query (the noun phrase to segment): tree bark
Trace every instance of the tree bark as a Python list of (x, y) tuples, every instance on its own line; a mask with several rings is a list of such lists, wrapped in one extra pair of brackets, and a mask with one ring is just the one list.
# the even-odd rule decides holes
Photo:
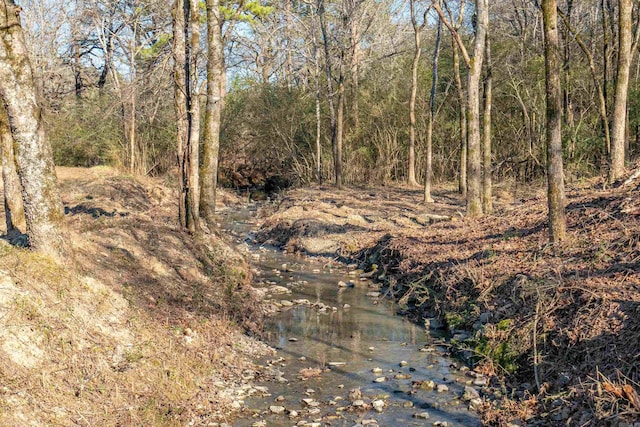
[(31, 247), (38, 251), (48, 254), (58, 261), (64, 261), (65, 247), (61, 231), (63, 227), (64, 217), (61, 200), (58, 190), (52, 151), (37, 102), (35, 82), (19, 19), (20, 9), (12, 0), (3, 0), (0, 6), (0, 36), (3, 40), (0, 44), (0, 95), (5, 106), (13, 136), (24, 204), (27, 233)]
[(191, 44), (193, 40), (192, 33), (193, 22), (191, 4), (192, 0), (175, 0), (173, 14), (173, 44), (174, 66), (174, 105), (176, 113), (177, 131), (177, 154), (181, 177), (180, 182), (179, 213), (179, 219), (181, 227), (192, 232), (199, 231), (198, 197), (199, 195), (197, 181), (198, 173), (197, 140), (194, 147), (194, 138), (198, 124), (194, 130), (193, 83), (192, 78), (194, 73), (192, 56), (194, 51)]
[(203, 146), (203, 159), (200, 173), (201, 183), (200, 213), (210, 228), (215, 222), (214, 216), (215, 212), (220, 132), (221, 108), (220, 80), (222, 72), (222, 36), (220, 32), (220, 23), (219, 0), (207, 0), (207, 43), (208, 47), (207, 68), (207, 97), (205, 121), (205, 134)]
[(492, 94), (493, 72), (491, 59), (490, 40), (487, 35), (486, 46), (486, 73), (484, 85), (484, 104), (483, 127), (483, 209), (484, 213), (492, 213), (493, 209), (492, 198), (492, 136), (491, 132), (492, 118)]
[(631, 62), (632, 30), (632, 0), (619, 0), (618, 33), (619, 31), (618, 41), (619, 43), (614, 105), (613, 114), (611, 138), (611, 161), (609, 178), (610, 182), (614, 182), (623, 176), (625, 169), (625, 151), (626, 129), (629, 75)]
[(547, 139), (547, 166), (549, 231), (551, 242), (558, 242), (564, 239), (566, 234), (565, 205), (564, 177), (563, 168), (561, 130), (562, 120), (562, 92), (560, 74), (560, 50), (557, 23), (557, 0), (543, 0), (542, 4), (545, 46), (546, 97), (547, 101), (546, 111), (547, 121), (546, 135)]
[(408, 184), (411, 186), (417, 186), (415, 170), (415, 147), (416, 139), (415, 135), (416, 117), (415, 111), (418, 81), (418, 69), (421, 52), (421, 37), (420, 32), (423, 26), (418, 25), (415, 12), (415, 0), (410, 0), (410, 5), (411, 19), (414, 35), (414, 47), (415, 47), (412, 65), (412, 80), (409, 107), (409, 129), (408, 174)]
[(432, 81), (429, 102), (429, 111), (427, 128), (426, 149), (426, 163), (425, 174), (424, 197), (423, 199), (424, 203), (433, 203), (433, 199), (431, 195), (432, 177), (433, 173), (432, 169), (432, 150), (433, 124), (435, 116), (436, 107), (435, 100), (437, 91), (438, 77), (438, 66), (441, 42), (441, 34), (442, 22), (440, 18), (438, 18), (436, 33), (436, 37), (433, 54), (432, 63)]
[(467, 193), (467, 124), (465, 110), (465, 96), (460, 71), (460, 62), (458, 48), (454, 38), (453, 43), (453, 65), (454, 77), (459, 104), (460, 105), (459, 112), (460, 147), (460, 160), (459, 181), (458, 185), (460, 194), (465, 198)]
[[(344, 97), (343, 66), (340, 64), (338, 95), (338, 113), (336, 113), (336, 103), (333, 82), (333, 75), (328, 34), (325, 18), (325, 13), (324, 0), (318, 0), (318, 12), (323, 42), (325, 57), (325, 70), (327, 78), (327, 85), (328, 91), (327, 95), (330, 115), (331, 140), (333, 153), (334, 167), (334, 178), (336, 187), (342, 187), (342, 170), (341, 166), (342, 156), (341, 150), (342, 140), (342, 120), (338, 117), (343, 114), (344, 104)], [(343, 62), (343, 57), (339, 59)]]
[(9, 124), (9, 120), (6, 111), (0, 102), (0, 148), (2, 156), (2, 176), (4, 187), (4, 202), (6, 226), (8, 236), (13, 233), (26, 230), (26, 225), (20, 180), (17, 168), (14, 147), (14, 142)]
[(468, 171), (467, 198), (467, 215), (473, 218), (482, 216), (481, 176), (482, 178), (481, 163), (480, 124), (480, 102), (479, 98), (483, 59), (485, 49), (486, 35), (489, 20), (488, 9), (488, 0), (476, 0), (476, 7), (477, 25), (474, 43), (474, 53), (469, 65), (467, 104), (468, 138), (468, 152), (467, 167)]

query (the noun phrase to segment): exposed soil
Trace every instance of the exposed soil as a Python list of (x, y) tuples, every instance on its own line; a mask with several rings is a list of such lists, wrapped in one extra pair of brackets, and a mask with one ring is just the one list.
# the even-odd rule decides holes
[[(177, 197), (174, 183), (151, 179), (140, 180), (122, 176), (110, 168), (60, 168), (58, 172), (68, 224), (67, 234), (73, 250), (68, 265), (62, 268), (44, 256), (3, 243), (0, 247), (0, 426), (113, 426), (146, 425), (153, 426), (215, 425), (231, 419), (232, 413), (240, 408), (244, 398), (254, 392), (251, 381), (259, 374), (253, 360), (272, 351), (245, 333), (261, 329), (262, 311), (250, 293), (250, 277), (245, 260), (230, 248), (220, 236), (196, 238), (179, 230), (177, 223)], [(233, 203), (233, 195), (222, 195), (221, 199)]]
[(519, 194), (504, 189), (496, 191), (496, 213), (476, 221), (463, 218), (464, 203), (452, 188), (435, 190), (435, 204), (423, 207), (421, 190), (385, 187), (337, 190), (330, 187), (292, 190), (265, 210), (263, 225), (257, 240), (295, 251), (358, 263), (364, 275), (383, 281), (386, 290), (416, 322), (438, 316), (455, 334), (451, 349), (474, 366), (475, 370), (494, 377), (484, 391), (485, 403), (481, 411), (487, 424), (570, 425), (628, 425), (640, 417), (640, 192), (635, 185), (606, 190), (588, 183), (568, 191), (568, 238), (561, 245), (549, 246), (544, 192), (540, 190)]

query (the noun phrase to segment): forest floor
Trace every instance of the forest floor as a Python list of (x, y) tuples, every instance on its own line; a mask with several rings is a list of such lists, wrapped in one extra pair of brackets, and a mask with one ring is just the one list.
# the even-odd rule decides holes
[(329, 186), (291, 190), (263, 210), (258, 242), (276, 245), (286, 250), (330, 258), (357, 265), (364, 277), (372, 277), (385, 284), (386, 294), (399, 302), (401, 311), (416, 320), (437, 328), (440, 319), (452, 332), (451, 351), (491, 378), (482, 393), (486, 400), (481, 410), (486, 425), (631, 425), (640, 418), (640, 187), (635, 184), (609, 190), (591, 181), (567, 190), (568, 237), (560, 246), (548, 244), (547, 209), (544, 189), (496, 188), (495, 213), (478, 220), (463, 218), (464, 202), (453, 188), (440, 187), (434, 191), (435, 204), (423, 206), (421, 189), (389, 187), (336, 189)]
[[(177, 203), (176, 184), (166, 180), (128, 178), (107, 167), (57, 169), (67, 220), (66, 236), (72, 248), (67, 265), (59, 266), (46, 257), (0, 240), (0, 426), (152, 426), (219, 425), (240, 408), (245, 397), (258, 391), (252, 387), (253, 378), (260, 375), (254, 363), (272, 350), (246, 334), (261, 328), (262, 311), (252, 297), (248, 265), (218, 235), (197, 239), (179, 230), (177, 223)], [(223, 193), (222, 200), (233, 202), (233, 196)]]

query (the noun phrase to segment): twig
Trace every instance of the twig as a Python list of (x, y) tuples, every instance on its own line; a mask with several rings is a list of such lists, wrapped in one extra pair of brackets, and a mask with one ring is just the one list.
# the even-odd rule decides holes
[(538, 297), (536, 304), (536, 312), (534, 320), (533, 331), (533, 340), (534, 362), (534, 373), (536, 384), (538, 391), (541, 391), (541, 386), (538, 367), (539, 361), (539, 357), (537, 349), (537, 327), (539, 318), (540, 300), (540, 293), (537, 289)]

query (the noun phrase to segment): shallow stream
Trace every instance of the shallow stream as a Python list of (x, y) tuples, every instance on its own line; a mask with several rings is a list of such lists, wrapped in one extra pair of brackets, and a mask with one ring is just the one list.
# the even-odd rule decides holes
[(256, 393), (245, 401), (245, 408), (233, 426), (352, 426), (356, 425), (383, 426), (480, 426), (478, 417), (461, 398), (470, 377), (460, 370), (449, 368), (457, 362), (444, 356), (444, 341), (396, 314), (397, 306), (382, 295), (376, 296), (376, 285), (368, 280), (361, 280), (343, 265), (284, 253), (275, 249), (251, 244), (251, 232), (256, 228), (251, 209), (235, 213), (226, 212), (223, 227), (238, 240), (240, 249), (248, 252), (256, 278), (256, 286), (261, 287), (278, 312), (267, 320), (265, 340), (276, 349), (278, 354), (262, 361), (269, 374), (258, 380)]

